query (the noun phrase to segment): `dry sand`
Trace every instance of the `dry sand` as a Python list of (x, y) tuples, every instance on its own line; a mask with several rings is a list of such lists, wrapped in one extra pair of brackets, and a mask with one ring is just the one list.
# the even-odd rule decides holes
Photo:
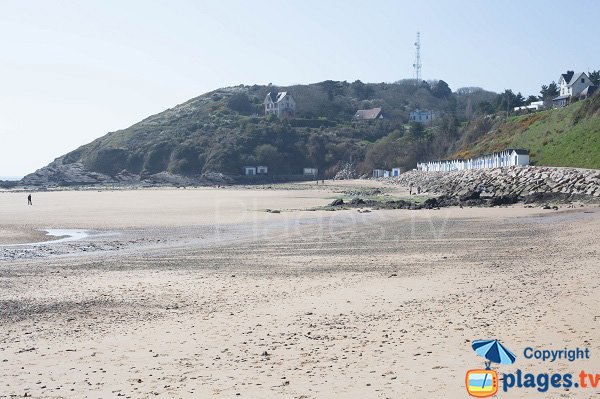
[[(498, 367), (498, 372), (512, 372), (518, 368), (532, 372), (600, 372), (600, 326), (598, 265), (600, 224), (600, 208), (563, 209), (557, 212), (522, 208), (405, 210), (314, 212), (290, 211), (327, 204), (336, 194), (320, 188), (300, 184), (295, 190), (251, 189), (143, 190), (138, 191), (34, 193), (34, 207), (27, 207), (20, 194), (0, 192), (0, 239), (4, 244), (32, 238), (15, 234), (43, 228), (77, 228), (91, 230), (92, 236), (73, 242), (0, 248), (0, 398), (28, 395), (41, 398), (150, 398), (465, 398), (464, 377), (466, 371), (484, 365), (469, 347), (471, 339), (499, 338), (519, 356), (516, 365)], [(588, 347), (591, 351), (591, 360), (551, 363), (524, 359), (521, 352), (526, 345), (542, 348)], [(581, 398), (598, 397), (600, 389), (552, 389), (545, 393), (524, 389), (498, 393), (498, 397)], [(279, 214), (263, 212), (265, 208), (285, 210)]]

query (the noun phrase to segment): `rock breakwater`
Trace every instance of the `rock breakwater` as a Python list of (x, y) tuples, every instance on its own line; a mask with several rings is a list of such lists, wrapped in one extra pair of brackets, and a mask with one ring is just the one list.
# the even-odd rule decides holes
[(436, 193), (456, 197), (467, 196), (474, 192), (490, 197), (513, 196), (518, 196), (522, 197), (543, 194), (560, 194), (564, 197), (572, 195), (579, 196), (600, 197), (600, 170), (548, 167), (522, 166), (513, 167), (447, 172), (433, 172), (411, 171), (396, 177), (384, 179), (394, 184), (415, 188), (420, 187), (422, 192)]

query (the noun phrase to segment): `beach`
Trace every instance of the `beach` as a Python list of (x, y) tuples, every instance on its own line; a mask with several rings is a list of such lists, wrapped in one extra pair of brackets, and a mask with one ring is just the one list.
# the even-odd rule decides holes
[[(539, 207), (447, 208), (424, 210), (328, 210), (323, 208), (344, 190), (383, 189), (388, 196), (407, 196), (406, 189), (369, 180), (320, 185), (312, 183), (230, 188), (59, 191), (33, 193), (33, 206), (27, 206), (24, 193), (0, 192), (0, 397), (84, 398), (466, 398), (466, 370), (483, 368), (484, 360), (471, 350), (472, 340), (498, 338), (518, 355), (516, 364), (497, 366), (499, 374), (519, 369), (537, 373), (600, 372), (600, 327), (598, 266), (600, 223), (600, 208), (596, 205), (545, 211)], [(585, 361), (549, 363), (523, 357), (525, 347), (547, 348), (586, 347), (593, 355)], [(514, 389), (498, 397), (587, 398), (600, 394), (599, 389)], [(44, 229), (69, 229), (87, 232), (81, 239), (49, 243)]]

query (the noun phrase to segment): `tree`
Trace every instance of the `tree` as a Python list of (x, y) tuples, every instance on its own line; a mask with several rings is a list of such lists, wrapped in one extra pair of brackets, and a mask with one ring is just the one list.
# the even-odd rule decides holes
[(270, 144), (263, 144), (256, 147), (255, 151), (255, 156), (258, 163), (271, 167), (277, 165), (280, 161), (280, 154), (277, 148)]
[(363, 100), (367, 99), (373, 95), (374, 91), (374, 89), (369, 85), (365, 84), (359, 80), (357, 80), (350, 85), (356, 96), (359, 100)]
[(533, 102), (534, 102), (538, 101), (538, 97), (533, 95), (529, 95), (526, 101), (527, 106), (528, 105), (532, 103)]
[(560, 91), (557, 84), (553, 81), (548, 85), (543, 85), (540, 92), (541, 96), (542, 99), (545, 100), (553, 98), (559, 95)]
[(411, 136), (417, 139), (419, 139), (423, 137), (425, 133), (425, 129), (422, 123), (415, 122), (411, 122), (410, 127), (410, 132)]
[(334, 97), (342, 92), (343, 88), (343, 87), (340, 82), (336, 81), (328, 80), (325, 81), (320, 83), (319, 84), (323, 90), (324, 90), (328, 97), (329, 101), (333, 101)]
[(524, 100), (523, 96), (519, 92), (516, 96), (510, 89), (506, 89), (504, 93), (498, 95), (496, 99), (496, 110), (503, 112), (510, 112), (514, 107), (522, 105)]
[(451, 96), (452, 95), (452, 91), (446, 82), (442, 80), (439, 80), (433, 87), (431, 91), (434, 96), (438, 98), (447, 98)]
[(255, 109), (250, 99), (246, 93), (239, 93), (231, 96), (228, 101), (227, 104), (229, 108), (242, 114), (251, 114)]
[(593, 84), (597, 86), (599, 86), (600, 84), (600, 70), (596, 70), (589, 73), (589, 77)]
[(524, 105), (526, 100), (520, 92), (515, 96), (514, 107), (515, 105), (515, 107)]
[(482, 101), (477, 104), (476, 109), (476, 113), (483, 115), (488, 115), (493, 114), (495, 110), (493, 105), (488, 101)]

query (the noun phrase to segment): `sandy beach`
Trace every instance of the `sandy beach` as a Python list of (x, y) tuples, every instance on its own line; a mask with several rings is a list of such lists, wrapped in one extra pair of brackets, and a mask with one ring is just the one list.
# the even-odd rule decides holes
[[(498, 338), (516, 353), (517, 363), (498, 367), (500, 374), (520, 369), (535, 373), (600, 372), (600, 281), (598, 277), (600, 210), (597, 206), (545, 210), (517, 205), (511, 207), (422, 210), (329, 211), (318, 209), (350, 188), (385, 188), (382, 183), (364, 181), (317, 187), (313, 184), (246, 188), (161, 189), (121, 191), (70, 191), (33, 193), (33, 206), (27, 206), (24, 193), (0, 192), (0, 398), (24, 397), (47, 398), (466, 398), (465, 371), (484, 366), (469, 345), (475, 339)], [(523, 357), (523, 347), (547, 348), (589, 348), (593, 356), (586, 361), (549, 363)], [(585, 398), (600, 396), (600, 389), (518, 389), (498, 393), (498, 397)], [(43, 229), (80, 229), (90, 234), (79, 240), (31, 245), (14, 245), (46, 241)], [(403, 188), (388, 188), (389, 195), (406, 196)]]

